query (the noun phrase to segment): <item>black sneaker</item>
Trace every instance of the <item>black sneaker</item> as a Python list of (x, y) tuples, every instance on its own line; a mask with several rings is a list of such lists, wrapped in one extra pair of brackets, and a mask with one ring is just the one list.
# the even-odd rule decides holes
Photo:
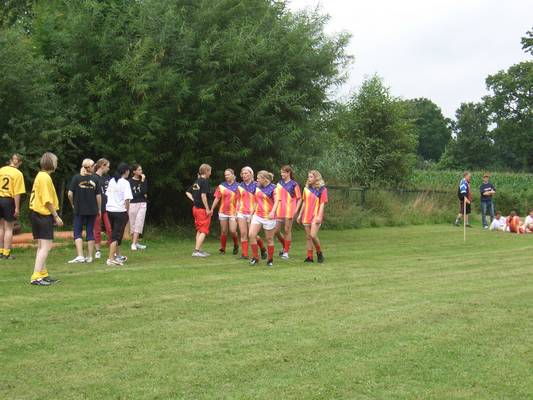
[(466, 224), (467, 229), (468, 228), (472, 228), (473, 226), (470, 224)]
[(249, 263), (249, 265), (254, 266), (258, 264), (259, 262), (259, 260), (255, 258), (252, 258)]
[(31, 285), (44, 286), (50, 286), (51, 284), (51, 283), (46, 281), (42, 279), (36, 279), (38, 280), (33, 280), (29, 283), (31, 283)]
[(48, 282), (51, 284), (56, 283), (61, 281), (58, 279), (53, 278), (53, 277), (48, 276), (44, 278), (42, 278), (43, 281)]
[(233, 251), (233, 255), (237, 255), (239, 251), (239, 246), (234, 246)]
[(280, 257), (284, 254), (284, 251), (282, 250), (278, 253)]
[(314, 262), (313, 258), (308, 257), (302, 262), (307, 263), (314, 263)]
[(266, 258), (267, 260), (267, 253), (266, 249), (262, 249), (261, 252), (261, 259), (265, 260)]
[(221, 255), (225, 255), (226, 253), (224, 249), (219, 249), (219, 254)]
[(323, 263), (324, 261), (324, 257), (322, 253), (323, 252), (317, 252), (317, 262), (319, 263)]
[(266, 265), (268, 266), (266, 267), (272, 267), (273, 265), (273, 260), (268, 260)]

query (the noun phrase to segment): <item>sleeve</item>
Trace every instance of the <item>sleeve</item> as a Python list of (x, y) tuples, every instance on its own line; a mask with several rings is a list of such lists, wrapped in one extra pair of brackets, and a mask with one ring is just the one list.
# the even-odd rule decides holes
[(18, 195), (26, 193), (25, 185), (24, 180), (22, 173), (21, 173), (15, 178), (15, 182), (14, 188), (15, 192), (13, 193), (16, 195)]
[(294, 197), (298, 200), (302, 198), (302, 195), (300, 187), (298, 184), (296, 184), (294, 190)]
[(465, 181), (461, 181), (459, 188), (461, 194), (466, 195), (468, 191), (468, 188)]
[(125, 200), (131, 200), (133, 199), (133, 195), (131, 190), (131, 186), (128, 181), (124, 180), (123, 187), (124, 185), (124, 195)]
[(145, 181), (141, 183), (141, 192), (142, 196), (146, 198), (147, 196), (148, 190), (148, 186), (146, 178)]
[(51, 178), (48, 179), (50, 180), (40, 180), (39, 184), (40, 188), (41, 195), (40, 195), (43, 206), (45, 206), (45, 208), (47, 203), (55, 204), (54, 203), (54, 195), (55, 189), (53, 185)]
[(320, 203), (328, 203), (328, 198), (327, 189), (325, 186), (320, 196)]
[(74, 193), (76, 188), (76, 186), (77, 180), (75, 175), (71, 180), (68, 187), (68, 190)]
[(100, 180), (97, 175), (96, 177), (95, 175), (94, 179), (96, 184), (95, 191), (96, 195), (101, 194), (102, 194), (102, 185)]
[[(214, 196), (215, 198), (220, 199), (222, 197), (220, 189), (220, 186), (217, 186)], [(201, 193), (207, 193), (203, 191), (202, 191)]]
[(277, 184), (275, 187), (275, 188), (272, 193), (272, 197), (274, 201), (275, 200), (281, 198), (281, 191), (283, 190), (281, 186), (282, 185)]
[(205, 179), (204, 179), (199, 186), (200, 186), (200, 194), (208, 194), (209, 192), (209, 181), (208, 181)]

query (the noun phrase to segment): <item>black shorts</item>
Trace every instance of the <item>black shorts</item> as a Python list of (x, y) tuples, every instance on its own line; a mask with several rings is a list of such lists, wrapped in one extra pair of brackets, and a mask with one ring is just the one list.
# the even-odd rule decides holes
[(13, 222), (16, 219), (14, 215), (15, 211), (15, 202), (13, 198), (9, 197), (0, 197), (0, 219), (3, 219), (9, 222)]
[(40, 239), (49, 240), (53, 240), (54, 217), (51, 215), (43, 215), (36, 212), (32, 211), (30, 216), (32, 224), (32, 231), (34, 240)]
[(114, 242), (116, 241), (118, 245), (120, 245), (123, 237), (125, 228), (128, 221), (128, 212), (113, 212), (109, 211), (107, 212), (112, 229), (111, 241)]
[[(464, 209), (464, 201), (461, 201), (460, 199), (460, 207), (459, 214), (463, 214), (465, 210)], [(466, 214), (471, 214), (471, 205), (472, 204), (468, 203), (466, 205)]]

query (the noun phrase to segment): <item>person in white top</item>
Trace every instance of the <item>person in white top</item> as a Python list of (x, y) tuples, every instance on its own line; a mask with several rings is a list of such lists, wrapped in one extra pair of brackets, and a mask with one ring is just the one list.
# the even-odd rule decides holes
[(506, 218), (501, 216), (501, 213), (502, 212), (498, 211), (495, 213), (495, 217), (491, 223), (490, 227), (488, 228), (492, 231), (507, 231), (507, 225)]
[(529, 213), (524, 222), (525, 233), (533, 233), (533, 209), (530, 209)]
[(111, 266), (116, 265), (121, 266), (128, 258), (120, 255), (120, 246), (126, 225), (128, 221), (128, 216), (129, 202), (133, 197), (130, 184), (127, 179), (130, 172), (130, 167), (126, 164), (122, 163), (118, 165), (115, 176), (110, 180), (106, 193), (107, 199), (106, 210), (108, 214), (112, 229), (112, 234), (111, 243), (109, 247), (109, 255), (106, 263)]

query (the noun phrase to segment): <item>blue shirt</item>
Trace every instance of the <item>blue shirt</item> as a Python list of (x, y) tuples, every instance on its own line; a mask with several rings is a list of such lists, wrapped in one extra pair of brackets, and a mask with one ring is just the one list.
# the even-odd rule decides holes
[(495, 188), (492, 183), (488, 182), (489, 183), (482, 183), (480, 187), (481, 201), (488, 202), (492, 201), (492, 196), (484, 196), (483, 194), (484, 192), (492, 190), (495, 191)]

